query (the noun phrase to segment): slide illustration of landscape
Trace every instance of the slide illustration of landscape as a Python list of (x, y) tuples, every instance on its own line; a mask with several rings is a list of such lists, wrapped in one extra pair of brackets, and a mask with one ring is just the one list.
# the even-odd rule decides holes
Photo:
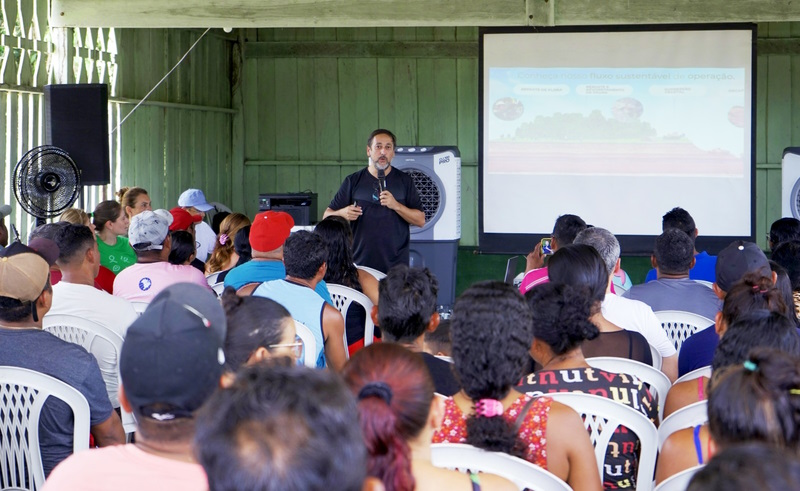
[(504, 67), (489, 69), (488, 125), (486, 171), (493, 173), (683, 176), (743, 176), (749, 167), (749, 128), (745, 128), (745, 98), (749, 97), (744, 68), (514, 68)]

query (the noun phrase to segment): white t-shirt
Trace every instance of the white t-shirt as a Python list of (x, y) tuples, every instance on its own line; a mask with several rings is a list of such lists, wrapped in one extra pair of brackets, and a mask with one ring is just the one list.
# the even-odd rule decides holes
[(663, 358), (669, 357), (677, 354), (675, 347), (669, 339), (661, 324), (649, 306), (642, 302), (621, 297), (611, 293), (607, 293), (602, 304), (602, 315), (610, 322), (622, 328), (641, 333), (652, 346), (660, 353)]
[(190, 265), (174, 265), (164, 261), (149, 263), (138, 263), (123, 270), (116, 276), (113, 289), (114, 296), (121, 297), (133, 302), (150, 302), (156, 295), (169, 286), (178, 283), (194, 283), (212, 291), (202, 272)]
[(43, 490), (54, 491), (67, 490), (99, 491), (103, 490), (128, 491), (161, 490), (182, 491), (204, 491), (208, 489), (206, 474), (199, 464), (172, 460), (144, 452), (133, 444), (127, 444), (87, 450), (72, 455), (56, 467), (45, 482)]
[[(127, 330), (130, 325), (138, 316), (131, 304), (127, 300), (113, 296), (106, 292), (91, 286), (62, 281), (53, 286), (53, 296), (52, 305), (46, 317), (56, 314), (67, 314), (77, 316), (100, 324), (124, 338)], [(118, 357), (112, 345), (101, 339), (96, 339), (92, 348), (92, 353), (96, 358), (113, 407), (119, 407), (118, 392)]]
[(203, 221), (195, 223), (196, 255), (197, 259), (205, 263), (209, 255), (213, 252), (217, 238), (210, 225)]

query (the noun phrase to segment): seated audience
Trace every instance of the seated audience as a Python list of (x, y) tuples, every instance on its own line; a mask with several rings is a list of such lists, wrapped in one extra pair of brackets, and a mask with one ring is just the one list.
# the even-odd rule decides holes
[[(758, 246), (753, 242), (734, 241), (718, 254), (716, 266), (716, 277), (713, 287), (715, 293), (724, 303), (727, 293), (734, 285), (751, 272), (771, 280), (766, 284), (758, 290), (769, 290), (768, 285), (773, 285), (777, 275), (772, 274), (767, 258)], [(689, 336), (682, 344), (679, 359), (679, 372), (680, 376), (702, 367), (710, 365), (714, 351), (719, 341), (718, 327), (716, 323)], [(752, 284), (757, 285), (757, 281), (753, 280)]]
[[(192, 244), (194, 252), (194, 256), (191, 261), (190, 264), (204, 274), (205, 268), (205, 263), (198, 257), (197, 248), (199, 243), (196, 239), (196, 227), (202, 220), (202, 215), (194, 215), (179, 207), (175, 207), (168, 211), (172, 219), (169, 223), (169, 229), (171, 233), (178, 232), (186, 232), (190, 234)], [(172, 246), (173, 250), (176, 246), (173, 242)], [(183, 264), (174, 262), (170, 261), (174, 264)]]
[(206, 263), (205, 271), (206, 275), (222, 271), (226, 271), (232, 268), (237, 264), (239, 257), (235, 249), (234, 240), (237, 232), (251, 223), (249, 219), (246, 215), (239, 213), (233, 213), (226, 216), (219, 225), (219, 230), (213, 250)]
[(236, 262), (231, 269), (221, 271), (217, 277), (217, 283), (223, 282), (229, 272), (233, 270), (236, 267), (248, 262), (252, 259), (252, 252), (249, 241), (249, 235), (251, 226), (247, 225), (237, 231), (233, 239), (233, 245), (235, 253), (238, 257)]
[[(650, 345), (658, 351), (662, 358), (661, 370), (673, 382), (677, 377), (677, 366), (678, 360), (677, 351), (650, 307), (641, 302), (620, 297), (612, 293), (608, 286), (602, 305), (602, 311), (603, 317), (613, 324), (627, 330), (638, 332), (643, 335)], [(597, 227), (591, 227), (579, 233), (575, 240), (575, 244), (584, 244), (594, 247), (599, 253), (605, 264), (609, 277), (620, 267), (620, 246), (615, 236), (607, 230)]]
[[(378, 280), (371, 274), (356, 267), (352, 255), (352, 233), (349, 224), (346, 219), (334, 215), (326, 218), (317, 224), (314, 232), (322, 237), (328, 252), (327, 270), (324, 279), (327, 284), (338, 284), (348, 287), (365, 294), (374, 305), (378, 305)], [(364, 325), (368, 313), (359, 305), (353, 305), (348, 309), (345, 322), (348, 344), (349, 355), (363, 347)]]
[[(49, 280), (49, 263), (55, 262), (59, 254), (57, 245), (48, 239), (37, 238), (30, 241), (30, 247), (16, 241), (0, 252), (0, 366), (20, 367), (42, 373), (58, 379), (75, 388), (85, 397), (89, 407), (91, 431), (96, 446), (106, 446), (124, 443), (125, 437), (119, 417), (111, 405), (96, 359), (80, 346), (60, 339), (42, 330), (42, 319), (48, 312), (52, 303), (53, 292)], [(45, 476), (49, 475), (54, 467), (73, 452), (73, 414), (67, 404), (49, 397), (42, 410), (39, 425), (39, 445)]]
[[(526, 257), (525, 275), (520, 286), (520, 293), (524, 294), (532, 288), (537, 285), (548, 281), (548, 271), (545, 265), (545, 257), (541, 247), (541, 241), (534, 248)], [(578, 233), (587, 227), (586, 222), (576, 215), (566, 214), (558, 217), (555, 223), (551, 239), (551, 249), (553, 253), (561, 247), (571, 244)]]
[(403, 265), (399, 265), (392, 268), (385, 278), (381, 280), (379, 288), (379, 303), (373, 308), (372, 317), (375, 324), (380, 326), (384, 334), (384, 341), (401, 344), (412, 351), (421, 353), (423, 360), (427, 366), (434, 384), (435, 392), (448, 396), (458, 393), (460, 387), (454, 375), (452, 363), (446, 361), (424, 352), (424, 334), (436, 329), (441, 318), (436, 310), (436, 302), (438, 291), (438, 281), (428, 269), (413, 268)]
[[(771, 285), (771, 281), (767, 278), (754, 275), (748, 275), (741, 281), (733, 286), (725, 298), (722, 310), (715, 316), (715, 323), (712, 327), (717, 337), (710, 349), (712, 354), (712, 362), (719, 343), (730, 327), (737, 323), (741, 318), (754, 311), (763, 311), (774, 312), (782, 316), (789, 316), (790, 310), (786, 305), (780, 292)], [(706, 400), (708, 377), (699, 377), (698, 379), (683, 382), (676, 384), (671, 388), (666, 400), (664, 415), (666, 417), (679, 409), (695, 402)]]
[(800, 480), (800, 462), (794, 453), (788, 453), (763, 443), (754, 442), (730, 447), (717, 454), (707, 465), (695, 474), (687, 487), (687, 491), (747, 491), (751, 490), (770, 491), (785, 491), (796, 488)]
[(634, 360), (649, 365), (653, 364), (650, 346), (642, 334), (623, 329), (605, 319), (601, 310), (601, 306), (606, 294), (609, 281), (606, 266), (599, 254), (592, 246), (573, 244), (559, 249), (551, 258), (549, 268), (551, 282), (573, 286), (585, 293), (590, 306), (586, 320), (590, 321), (598, 330), (598, 334), (586, 339), (582, 345), (583, 355), (587, 357), (604, 356), (612, 356)]
[(800, 239), (798, 240), (790, 240), (780, 243), (773, 250), (771, 259), (785, 269), (789, 278), (793, 294), (793, 305), (796, 315), (800, 315)]
[(330, 372), (272, 363), (244, 367), (231, 386), (217, 391), (199, 414), (195, 442), (196, 454), (208, 477), (208, 489), (215, 491), (247, 490), (252, 491), (359, 491), (376, 488), (365, 483), (367, 456), (360, 430), (355, 401), (340, 377)]
[(547, 397), (532, 398), (515, 390), (527, 358), (532, 341), (531, 312), (516, 288), (505, 283), (488, 281), (475, 284), (466, 290), (456, 301), (451, 322), (454, 365), (463, 389), (452, 397), (445, 400), (445, 415), (441, 428), (434, 433), (433, 442), (467, 443), (486, 450), (503, 452), (523, 458), (549, 471), (568, 483), (576, 491), (602, 489), (592, 444), (580, 418), (575, 411)]
[(268, 358), (280, 356), (289, 357), (294, 363), (299, 359), (303, 349), (302, 343), (296, 335), (295, 323), (288, 310), (278, 303), (268, 298), (252, 296), (244, 297), (238, 296), (233, 288), (229, 287), (224, 290), (220, 298), (226, 315), (228, 327), (225, 342), (226, 371), (232, 376), (243, 366), (260, 362)]
[(774, 251), (779, 244), (792, 240), (800, 240), (800, 220), (790, 217), (785, 217), (779, 219), (772, 223), (768, 237), (768, 246), (770, 251)]
[(195, 258), (195, 241), (190, 232), (182, 230), (170, 232), (171, 244), (168, 262), (174, 265), (191, 265)]
[(313, 333), (317, 342), (317, 368), (327, 367), (340, 371), (346, 361), (344, 338), (344, 320), (340, 312), (326, 301), (314, 290), (325, 275), (327, 253), (322, 240), (318, 235), (305, 231), (298, 231), (288, 237), (281, 248), (285, 267), (285, 278), (262, 282), (254, 291), (253, 295), (272, 299), (284, 306), (291, 314), (293, 318), (307, 326)]
[(378, 343), (361, 350), (348, 362), (343, 373), (345, 381), (358, 401), (359, 420), (368, 454), (367, 474), (382, 480), (386, 489), (399, 491), (450, 490), (517, 490), (514, 484), (498, 476), (485, 473), (464, 473), (435, 467), (431, 461), (431, 439), (435, 429), (441, 425), (444, 414), (442, 399), (434, 397), (434, 387), (425, 364), (420, 356), (396, 344)]
[(773, 260), (769, 260), (770, 268), (775, 277), (775, 286), (780, 292), (790, 312), (789, 317), (797, 323), (800, 328), (800, 321), (798, 318), (797, 306), (794, 301), (794, 293), (792, 289), (791, 281), (785, 268), (784, 268)]
[(712, 289), (689, 278), (689, 273), (696, 260), (694, 256), (694, 241), (679, 229), (672, 228), (666, 230), (656, 239), (654, 252), (650, 259), (657, 272), (657, 280), (634, 286), (622, 296), (641, 301), (651, 307), (654, 312), (672, 310), (694, 313), (712, 320), (721, 307), (721, 302)]
[[(286, 278), (286, 270), (283, 262), (284, 248), (284, 243), (289, 236), (295, 220), (286, 212), (266, 211), (258, 214), (250, 228), (249, 237), (252, 259), (231, 269), (224, 278), (224, 287), (231, 286), (238, 291), (248, 284), (248, 289), (244, 289), (240, 294), (249, 295), (262, 282)], [(326, 283), (322, 280), (316, 283), (315, 291), (329, 304), (333, 305)]]
[(170, 264), (168, 260), (171, 248), (168, 220), (161, 215), (148, 210), (134, 216), (129, 231), (129, 239), (137, 255), (137, 264), (126, 268), (117, 275), (114, 284), (114, 295), (133, 301), (149, 302), (160, 292), (170, 285), (184, 282), (197, 284), (211, 291), (203, 274), (191, 266)]
[(426, 332), (424, 336), (423, 351), (429, 354), (439, 357), (443, 357), (452, 360), (452, 344), (450, 336), (450, 319), (440, 318), (439, 326), (432, 331)]
[[(516, 389), (534, 397), (562, 391), (587, 393), (602, 396), (628, 406), (640, 412), (657, 425), (658, 419), (658, 402), (650, 393), (645, 385), (633, 374), (613, 373), (591, 367), (584, 358), (581, 346), (584, 341), (593, 339), (599, 334), (598, 329), (589, 319), (593, 302), (599, 309), (599, 302), (588, 297), (587, 293), (573, 287), (552, 282), (533, 289), (525, 295), (533, 315), (533, 342), (530, 350), (531, 356), (544, 368), (525, 377)], [(639, 439), (631, 432), (622, 429), (613, 436), (605, 460), (604, 487), (608, 489), (636, 488)], [(560, 250), (558, 254), (572, 247), (581, 247), (574, 245)], [(613, 469), (623, 469), (615, 473)]]
[(130, 222), (125, 210), (117, 201), (101, 201), (95, 208), (93, 216), (99, 250), (101, 255), (101, 265), (107, 268), (115, 275), (124, 269), (136, 263), (136, 255), (126, 236), (128, 232)]
[[(60, 252), (57, 262), (62, 272), (62, 279), (58, 284), (53, 286), (53, 296), (52, 305), (47, 315), (66, 314), (96, 322), (114, 332), (124, 339), (128, 327), (138, 316), (131, 304), (125, 300), (95, 288), (94, 279), (100, 266), (100, 256), (94, 235), (87, 226), (69, 224), (60, 228), (55, 238)], [(118, 355), (113, 345), (102, 339), (96, 339), (93, 349), (113, 407), (118, 408), (120, 404), (118, 398)]]
[(120, 400), (124, 409), (134, 414), (137, 428), (135, 443), (75, 454), (56, 468), (45, 484), (44, 490), (137, 490), (158, 489), (203, 491), (209, 489), (204, 471), (195, 461), (192, 444), (196, 426), (195, 419), (196, 412), (218, 387), (222, 375), (224, 358), (222, 350), (226, 327), (224, 314), (214, 295), (197, 285), (177, 284), (162, 291), (130, 327), (120, 357), (121, 390)]
[[(662, 218), (662, 232), (672, 228), (676, 228), (687, 234), (696, 245), (696, 240), (698, 236), (698, 230), (692, 216), (685, 210), (677, 206), (665, 214)], [(715, 267), (717, 258), (704, 251), (698, 253), (695, 245), (694, 250), (695, 263), (688, 274), (691, 280), (715, 281)], [(648, 273), (645, 280), (647, 282), (658, 279), (656, 269), (651, 269)]]
[[(727, 369), (734, 366), (739, 366), (746, 361), (749, 353), (755, 348), (772, 348), (796, 357), (800, 356), (800, 338), (791, 321), (782, 314), (757, 309), (744, 315), (730, 327), (729, 332), (720, 340), (712, 365), (712, 382), (696, 380), (686, 382), (693, 385), (696, 390), (704, 399), (715, 379)], [(663, 444), (656, 475), (659, 482), (685, 469), (708, 462), (711, 452), (709, 444), (710, 434), (708, 425), (699, 425), (674, 432)]]
[[(56, 239), (57, 233), (62, 227), (66, 226), (68, 222), (56, 222), (52, 223), (45, 223), (34, 228), (29, 234), (29, 244), (36, 239), (42, 238), (47, 239), (55, 243)], [(50, 281), (52, 287), (61, 281), (61, 271), (56, 261), (53, 261), (50, 265)]]
[(89, 214), (88, 214), (83, 210), (76, 208), (70, 208), (63, 213), (60, 217), (59, 221), (67, 222), (78, 225), (82, 225), (87, 226), (94, 234), (95, 230), (95, 226), (93, 225)]
[(124, 187), (117, 191), (117, 195), (124, 210), (130, 221), (135, 215), (136, 215), (144, 211), (152, 211), (153, 209), (149, 196), (146, 190), (140, 187)]

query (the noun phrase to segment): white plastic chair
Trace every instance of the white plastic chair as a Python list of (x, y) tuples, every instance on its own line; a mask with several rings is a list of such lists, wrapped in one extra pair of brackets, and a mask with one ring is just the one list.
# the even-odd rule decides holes
[(654, 312), (670, 340), (672, 341), (678, 351), (680, 346), (687, 338), (693, 334), (714, 324), (714, 321), (700, 315), (688, 312), (673, 310), (655, 311)]
[(704, 424), (708, 421), (707, 408), (707, 401), (700, 401), (684, 407), (676, 411), (663, 420), (658, 429), (658, 450), (661, 451), (664, 443), (671, 434), (682, 429), (688, 428)]
[(219, 276), (223, 271), (219, 271), (210, 274), (206, 276), (206, 280), (207, 280), (209, 286), (212, 287), (218, 283), (220, 282), (217, 279)]
[(556, 401), (571, 407), (583, 418), (585, 426), (590, 433), (590, 438), (595, 448), (595, 455), (602, 482), (604, 463), (609, 443), (616, 429), (620, 426), (624, 426), (634, 433), (640, 441), (640, 454), (637, 472), (637, 491), (651, 491), (653, 487), (653, 478), (656, 461), (657, 449), (657, 430), (651, 421), (641, 413), (625, 405), (600, 396), (573, 392), (571, 393), (549, 393), (545, 395)]
[(299, 321), (295, 320), (296, 333), (303, 343), (303, 364), (308, 367), (316, 368), (317, 352), (316, 340), (312, 332), (309, 327)]
[(17, 367), (0, 366), (0, 428), (3, 432), (0, 436), (0, 488), (35, 489), (41, 489), (45, 479), (39, 443), (39, 419), (46, 399), (51, 396), (65, 402), (74, 414), (73, 437), (73, 453), (88, 449), (90, 430), (90, 412), (87, 400), (77, 389), (51, 376), (31, 370)]
[(386, 277), (386, 274), (376, 269), (369, 267), (356, 265), (357, 269), (359, 269), (369, 273), (379, 281), (385, 277)]
[(696, 473), (706, 465), (699, 465), (682, 471), (670, 477), (657, 486), (656, 486), (654, 491), (686, 491), (687, 488), (691, 480)]
[(701, 280), (695, 279), (694, 282), (698, 283), (707, 287), (713, 289), (713, 282), (705, 280)]
[(536, 491), (572, 491), (566, 483), (550, 472), (524, 460), (501, 452), (491, 452), (466, 444), (442, 443), (431, 445), (431, 459), (433, 466), (466, 472), (482, 472), (496, 474), (512, 481), (522, 490), (527, 488)]
[(137, 301), (132, 301), (130, 302), (137, 314), (140, 315), (146, 310), (149, 305), (149, 302)]
[(706, 366), (694, 370), (685, 374), (677, 379), (676, 380), (673, 385), (690, 380), (693, 380), (702, 377), (710, 378), (712, 370), (711, 371), (711, 366)]
[[(374, 305), (365, 294), (351, 288), (342, 285), (334, 284), (328, 284), (328, 289), (335, 307), (341, 312), (342, 316), (346, 319), (348, 310), (354, 302), (362, 306), (366, 313), (365, 317), (364, 336), (364, 347), (368, 346), (374, 342), (374, 324), (371, 317), (372, 309)], [(347, 358), (349, 359), (348, 343), (346, 337), (346, 329), (343, 338)]]
[(224, 282), (218, 282), (218, 283), (211, 285), (211, 288), (215, 293), (219, 298), (221, 296), (223, 292), (225, 287)]
[(663, 411), (667, 393), (671, 387), (671, 383), (667, 376), (660, 371), (651, 366), (637, 361), (624, 358), (614, 357), (592, 357), (585, 360), (591, 366), (609, 372), (626, 374), (635, 376), (650, 386), (651, 395), (657, 398), (659, 422), (663, 419)]
[[(98, 346), (95, 342), (98, 338), (107, 342), (113, 346), (115, 356), (117, 377), (119, 376), (119, 357), (124, 339), (116, 332), (103, 325), (78, 316), (67, 314), (46, 314), (42, 321), (44, 330), (67, 342), (78, 344), (97, 359), (101, 360), (103, 353), (97, 352)], [(136, 430), (135, 421), (132, 414), (122, 410), (122, 419), (123, 428), (126, 434), (133, 434)]]
[(649, 345), (653, 362), (653, 367), (657, 369), (657, 370), (661, 370), (663, 362), (663, 358), (659, 351), (653, 346)]

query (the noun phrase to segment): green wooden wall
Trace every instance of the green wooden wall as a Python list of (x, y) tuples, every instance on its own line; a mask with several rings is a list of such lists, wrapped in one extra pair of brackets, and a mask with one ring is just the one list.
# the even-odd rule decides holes
[[(243, 99), (245, 152), (244, 186), (246, 211), (252, 215), (257, 209), (258, 192), (292, 192), (311, 190), (318, 193), (321, 210), (327, 204), (344, 176), (364, 165), (365, 136), (375, 127), (387, 127), (397, 133), (399, 143), (408, 145), (457, 144), (462, 153), (462, 246), (477, 246), (477, 164), (478, 98), (477, 27), (439, 28), (289, 29), (254, 29), (244, 31)], [(800, 52), (760, 55), (757, 61), (757, 178), (757, 239), (766, 248), (764, 237), (771, 222), (781, 216), (780, 162), (783, 149), (800, 141), (800, 74)], [(799, 23), (759, 24), (759, 39), (794, 38), (800, 33)], [(406, 55), (410, 41), (439, 43), (448, 53), (456, 52), (456, 56), (438, 55), (435, 51), (415, 50), (413, 55)], [(366, 56), (372, 46), (380, 55)], [(476, 268), (483, 256), (475, 256)]]

